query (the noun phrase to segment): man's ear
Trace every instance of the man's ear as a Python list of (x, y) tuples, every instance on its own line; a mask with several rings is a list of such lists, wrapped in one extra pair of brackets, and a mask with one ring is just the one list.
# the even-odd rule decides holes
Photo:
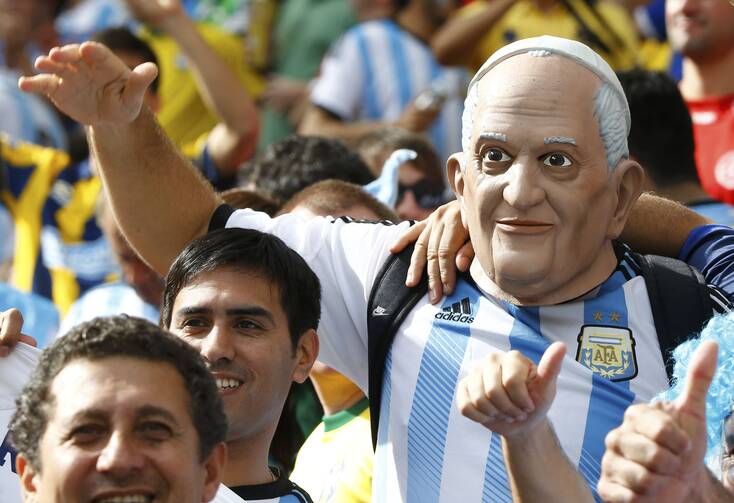
[(462, 222), (465, 228), (468, 228), (465, 216), (464, 203), (465, 175), (465, 164), (466, 160), (463, 152), (458, 152), (449, 157), (447, 164), (447, 173), (450, 186), (460, 204)]
[(309, 329), (300, 336), (298, 344), (296, 348), (296, 365), (293, 371), (292, 380), (299, 383), (303, 383), (309, 375), (312, 367), (318, 356), (319, 348), (319, 341), (317, 333), (314, 329)]
[(620, 236), (629, 216), (631, 210), (641, 193), (645, 178), (644, 171), (640, 165), (635, 161), (627, 159), (623, 159), (618, 164), (611, 174), (612, 180), (616, 189), (617, 201), (613, 216), (608, 229), (607, 237), (614, 240)]
[(38, 500), (38, 489), (40, 473), (28, 461), (23, 454), (19, 453), (16, 458), (16, 468), (20, 481), (22, 500), (25, 502), (33, 502)]
[(211, 453), (204, 463), (205, 476), (204, 481), (204, 488), (202, 498), (202, 502), (208, 502), (214, 499), (220, 485), (223, 474), (223, 468), (227, 459), (227, 448), (225, 442), (220, 442), (214, 446)]

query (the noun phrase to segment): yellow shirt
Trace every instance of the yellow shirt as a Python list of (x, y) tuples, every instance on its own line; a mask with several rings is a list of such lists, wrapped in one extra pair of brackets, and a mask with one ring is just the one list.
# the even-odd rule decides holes
[[(196, 141), (201, 135), (210, 131), (218, 122), (216, 115), (206, 107), (200, 95), (187, 61), (172, 38), (150, 31), (141, 33), (141, 37), (150, 45), (156, 56), (160, 69), (160, 79), (158, 92), (161, 102), (161, 108), (157, 116), (162, 127), (171, 139), (179, 146)], [(264, 80), (246, 65), (245, 50), (242, 40), (211, 25), (197, 24), (199, 32), (206, 41), (238, 76), (250, 96), (257, 97), (264, 89)]]
[(373, 453), (371, 441), (370, 419), (367, 397), (351, 407), (331, 416), (326, 416), (306, 440), (298, 454), (293, 472), (289, 478), (308, 492), (315, 503), (369, 503), (371, 499)]
[[(580, 41), (589, 45), (607, 60), (614, 70), (623, 70), (633, 68), (637, 62), (638, 41), (634, 23), (625, 9), (609, 1), (601, 0), (595, 4), (598, 11), (622, 41), (621, 45), (616, 43), (607, 30), (603, 28), (591, 12), (586, 1), (580, 0), (568, 0), (588, 26), (609, 48), (614, 48), (610, 54), (604, 52), (580, 35), (580, 25), (564, 6), (559, 3), (547, 11), (541, 11), (533, 0), (517, 0), (515, 4), (498, 20), (480, 41), (464, 63), (475, 71), (498, 49), (516, 40), (545, 35), (551, 35)], [(484, 8), (484, 1), (477, 1), (459, 10), (456, 15), (461, 16), (470, 16)]]

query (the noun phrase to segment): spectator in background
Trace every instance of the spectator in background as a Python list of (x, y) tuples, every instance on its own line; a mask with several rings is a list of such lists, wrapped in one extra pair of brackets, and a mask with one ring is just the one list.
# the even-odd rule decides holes
[(270, 198), (264, 195), (259, 192), (239, 187), (236, 187), (222, 192), (219, 195), (221, 198), (233, 207), (242, 209), (246, 208), (250, 208), (256, 211), (260, 211), (272, 216), (276, 214), (279, 209), (277, 203)]
[(96, 221), (120, 269), (121, 277), (119, 281), (104, 283), (93, 287), (72, 304), (60, 327), (58, 335), (63, 337), (72, 327), (99, 316), (107, 316), (124, 314), (145, 319), (153, 323), (159, 321), (159, 307), (161, 303), (165, 282), (164, 278), (148, 266), (138, 255), (127, 242), (115, 220), (111, 209), (101, 193), (97, 203)]
[(630, 107), (632, 124), (628, 140), (630, 155), (642, 165), (646, 175), (645, 190), (653, 191), (666, 198), (678, 201), (716, 222), (728, 225), (734, 224), (734, 207), (715, 200), (704, 191), (700, 184), (696, 169), (693, 129), (689, 112), (675, 82), (665, 74), (638, 70), (618, 73)]
[(465, 65), (475, 72), (489, 56), (501, 47), (514, 41), (544, 35), (551, 35), (580, 41), (588, 45), (604, 57), (615, 70), (631, 69), (637, 62), (637, 35), (633, 20), (622, 6), (607, 0), (596, 2), (584, 0), (478, 0), (459, 10), (437, 32), (431, 41), (431, 45), (438, 61), (446, 65)]
[(422, 220), (447, 200), (444, 169), (436, 151), (424, 136), (396, 128), (388, 128), (367, 134), (359, 141), (357, 149), (375, 175), (379, 177), (385, 163), (397, 149), (410, 149), (416, 154), (415, 158), (402, 163), (398, 169), (398, 195), (395, 205), (395, 211), (401, 220)]
[[(291, 478), (306, 489), (314, 498), (315, 503), (367, 503), (371, 502), (373, 456), (368, 401), (363, 391), (355, 384), (339, 372), (318, 361), (313, 366), (310, 376), (324, 410), (324, 416), (321, 423), (307, 439), (299, 452)], [(318, 216), (348, 217), (358, 219), (398, 223), (398, 218), (389, 208), (362, 190), (360, 186), (337, 180), (328, 180), (314, 184), (295, 195), (284, 207), (283, 211), (303, 215), (307, 218)]]
[(723, 202), (734, 204), (734, 77), (734, 10), (725, 0), (666, 0), (666, 21), (669, 41), (672, 47), (683, 54), (683, 67), (680, 89), (691, 114), (696, 147), (696, 164), (703, 189), (713, 197)]
[(329, 47), (349, 28), (356, 22), (351, 1), (339, 0), (285, 0), (278, 3), (272, 33), (272, 48), (270, 72), (266, 87), (262, 95), (264, 106), (262, 110), (262, 131), (259, 144), (261, 151), (296, 131), (308, 100), (310, 81), (317, 76), (320, 64)]
[(196, 239), (176, 258), (168, 273), (161, 312), (161, 324), (197, 349), (216, 379), (229, 423), (227, 442), (229, 456), (223, 472), (223, 483), (247, 502), (266, 501), (282, 498), (286, 501), (310, 503), (310, 498), (283, 473), (268, 467), (268, 451), (292, 381), (304, 382), (318, 353), (317, 327), (320, 315), (320, 286), (317, 278), (300, 256), (278, 239), (255, 231), (221, 230)]
[(346, 32), (325, 57), (319, 75), (314, 82), (309, 105), (299, 129), (302, 134), (327, 136), (354, 142), (369, 132), (393, 125), (415, 132), (425, 132), (439, 152), (442, 162), (452, 153), (459, 150), (462, 95), (465, 83), (465, 71), (441, 67), (436, 61), (428, 45), (435, 29), (443, 22), (445, 9), (433, 0), (369, 0), (359, 3), (357, 14), (361, 22)]
[(188, 346), (152, 324), (135, 318), (115, 317), (97, 319), (78, 327), (44, 352), (21, 395), (10, 426), (12, 441), (18, 452), (16, 463), (23, 498), (25, 502), (76, 501), (96, 501), (109, 498), (148, 499), (164, 502), (198, 503), (212, 500), (216, 495), (226, 458), (225, 437), (227, 424), (215, 383), (198, 355)]
[(339, 140), (327, 138), (292, 135), (266, 148), (259, 157), (245, 166), (242, 171), (243, 185), (247, 185), (267, 195), (281, 205), (298, 192), (318, 181), (329, 179), (337, 179), (361, 185), (371, 182), (374, 177), (361, 157)]
[(0, 0), (0, 89), (0, 108), (3, 112), (0, 116), (0, 130), (14, 140), (30, 142), (62, 149), (67, 148), (67, 137), (55, 109), (42, 99), (31, 99), (18, 92), (16, 83), (18, 76), (35, 74), (33, 67), (33, 59), (51, 47), (39, 47), (37, 43), (39, 33), (44, 26), (49, 26), (60, 2), (56, 0)]

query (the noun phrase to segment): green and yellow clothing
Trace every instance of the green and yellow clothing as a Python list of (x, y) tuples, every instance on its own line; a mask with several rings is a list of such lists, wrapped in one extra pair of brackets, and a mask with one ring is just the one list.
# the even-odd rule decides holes
[[(201, 97), (185, 56), (181, 52), (176, 43), (172, 38), (161, 33), (145, 31), (139, 35), (150, 45), (156, 56), (160, 69), (160, 77), (158, 94), (162, 105), (157, 117), (162, 127), (171, 139), (179, 146), (196, 141), (201, 135), (210, 131), (219, 121), (216, 115), (206, 107)], [(223, 31), (214, 26), (206, 24), (197, 24), (200, 34), (239, 78), (249, 95), (256, 99), (264, 90), (264, 80), (246, 65), (245, 50), (242, 40), (236, 36)]]
[[(273, 33), (272, 50), (273, 54), (272, 71), (276, 75), (307, 83), (316, 76), (322, 59), (333, 43), (349, 28), (357, 22), (349, 1), (340, 0), (285, 0), (278, 6)], [(271, 108), (264, 106), (262, 114), (261, 134), (259, 144), (261, 149), (284, 138), (295, 131), (286, 116)]]
[[(548, 10), (541, 10), (534, 0), (517, 0), (507, 11), (488, 31), (463, 63), (475, 71), (498, 49), (514, 41), (544, 35), (551, 35), (580, 41), (589, 45), (607, 60), (614, 70), (623, 70), (633, 68), (638, 61), (637, 55), (638, 39), (634, 22), (626, 10), (622, 7), (608, 0), (601, 0), (594, 3), (596, 10), (606, 21), (606, 25), (613, 29), (623, 43), (618, 45), (609, 33), (593, 15), (589, 7), (590, 2), (582, 0), (568, 0), (569, 4), (573, 7), (586, 24), (608, 47), (612, 48), (611, 53), (605, 53), (599, 47), (592, 45), (582, 33), (581, 25), (567, 9), (564, 5), (559, 2)], [(484, 7), (484, 1), (477, 1), (460, 9), (456, 15), (463, 17), (471, 16)]]
[(348, 409), (326, 417), (308, 438), (299, 452), (291, 479), (306, 490), (316, 503), (369, 503), (371, 499), (373, 457), (368, 400), (364, 398)]

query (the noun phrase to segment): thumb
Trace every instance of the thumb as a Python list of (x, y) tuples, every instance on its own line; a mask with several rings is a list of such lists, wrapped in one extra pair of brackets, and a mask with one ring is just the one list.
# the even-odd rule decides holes
[(701, 420), (705, 421), (706, 413), (706, 396), (710, 385), (712, 381), (717, 368), (718, 348), (718, 344), (713, 341), (706, 341), (700, 345), (694, 354), (689, 365), (684, 391), (675, 401), (676, 408), (681, 412), (692, 415)]
[(138, 103), (142, 104), (143, 95), (148, 86), (154, 81), (158, 74), (158, 68), (154, 63), (146, 62), (134, 68), (131, 73), (124, 90), (123, 100), (127, 103)]
[(534, 391), (544, 397), (550, 389), (555, 386), (556, 380), (561, 370), (563, 360), (566, 350), (565, 344), (561, 342), (555, 342), (548, 347), (542, 357), (538, 365), (536, 377), (534, 381)]

